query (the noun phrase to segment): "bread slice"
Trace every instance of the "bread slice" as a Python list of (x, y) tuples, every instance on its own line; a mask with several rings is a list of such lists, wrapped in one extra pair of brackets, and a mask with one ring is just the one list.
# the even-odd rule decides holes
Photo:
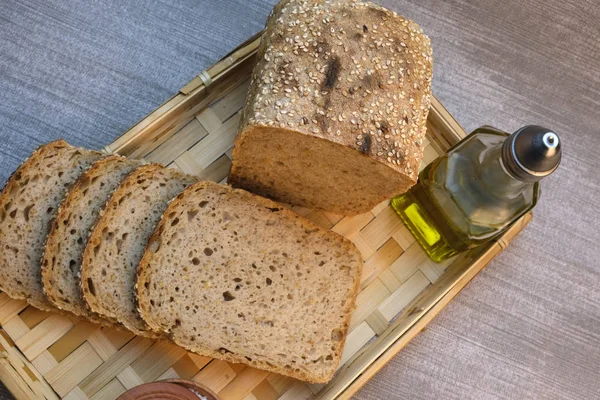
[(84, 298), (91, 310), (109, 319), (121, 322), (126, 327), (136, 334), (154, 337), (156, 334), (148, 331), (145, 323), (140, 317), (136, 307), (134, 292), (136, 268), (144, 252), (145, 246), (168, 203), (186, 187), (197, 181), (197, 178), (173, 169), (167, 169), (157, 164), (149, 164), (138, 169), (126, 178), (112, 196), (96, 226), (90, 236), (83, 258), (81, 281)]
[(97, 221), (99, 215), (112, 193), (126, 176), (143, 164), (139, 161), (131, 160), (118, 156), (109, 156), (94, 163), (90, 169), (78, 180), (61, 205), (48, 238), (42, 262), (42, 280), (45, 293), (49, 300), (57, 307), (96, 322), (103, 323), (107, 322), (91, 313), (83, 299), (80, 282), (80, 271), (83, 254), (90, 231)]
[(363, 258), (350, 241), (330, 231), (326, 231), (278, 204), (245, 191), (209, 182), (201, 182), (188, 188), (170, 204), (152, 236), (138, 270), (137, 293), (141, 315), (152, 329), (168, 333), (174, 342), (190, 351), (236, 363), (241, 363), (312, 382), (327, 382), (339, 364), (360, 279)]
[(40, 271), (44, 245), (55, 215), (64, 196), (78, 178), (96, 161), (103, 157), (103, 153), (72, 147), (64, 141), (58, 140), (40, 147), (23, 163), (9, 179), (0, 196), (0, 289), (15, 299), (25, 299), (32, 305), (42, 310), (55, 311), (55, 307), (44, 296)]
[(430, 101), (432, 73), (432, 52), (430, 41), (417, 24), (375, 4), (343, 0), (283, 0), (276, 6), (268, 21), (259, 50), (242, 122), (233, 151), (233, 161), (228, 183), (283, 202), (349, 215), (367, 212), (382, 201), (405, 191), (416, 183), (423, 152), (423, 144)]

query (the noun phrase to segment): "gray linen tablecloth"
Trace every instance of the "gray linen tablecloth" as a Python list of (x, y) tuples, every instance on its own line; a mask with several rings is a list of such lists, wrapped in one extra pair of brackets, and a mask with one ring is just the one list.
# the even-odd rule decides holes
[[(442, 399), (549, 398), (592, 399), (600, 397), (600, 179), (598, 167), (600, 147), (600, 5), (596, 0), (499, 1), (379, 0), (382, 4), (419, 22), (432, 39), (435, 58), (434, 93), (468, 131), (486, 123), (510, 131), (529, 123), (543, 124), (558, 131), (564, 141), (564, 158), (560, 169), (543, 184), (543, 195), (533, 222), (498, 259), (491, 263), (427, 328), (356, 396), (360, 399)], [(37, 145), (62, 137), (75, 145), (99, 148), (106, 145), (176, 92), (183, 84), (261, 28), (275, 0), (131, 1), (4, 0), (0, 8), (0, 185)]]

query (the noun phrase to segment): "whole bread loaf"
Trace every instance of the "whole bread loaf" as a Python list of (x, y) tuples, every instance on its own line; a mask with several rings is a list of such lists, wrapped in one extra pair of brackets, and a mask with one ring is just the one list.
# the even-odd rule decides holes
[(41, 273), (41, 260), (46, 239), (52, 225), (52, 221), (65, 195), (79, 177), (95, 162), (103, 157), (103, 153), (72, 147), (64, 141), (59, 140), (40, 147), (25, 161), (9, 179), (0, 196), (0, 288), (11, 297), (17, 299), (24, 299), (37, 308), (50, 311), (58, 311), (47, 299), (43, 292)]
[(368, 211), (383, 200), (405, 191), (416, 183), (423, 150), (422, 146), (430, 102), (430, 88), (432, 76), (432, 52), (429, 40), (416, 23), (374, 4), (350, 0), (283, 0), (275, 8), (267, 23), (266, 30), (261, 43), (241, 126), (233, 152), (233, 160), (228, 183), (286, 203), (322, 209), (341, 214), (356, 214)]
[(197, 178), (183, 173), (177, 170), (165, 168), (157, 164), (150, 164), (139, 168), (129, 175), (113, 194), (91, 234), (83, 256), (81, 279), (81, 286), (84, 298), (91, 310), (110, 320), (119, 322), (136, 334), (153, 337), (158, 335), (150, 331), (139, 315), (135, 302), (134, 287), (137, 267), (150, 237), (169, 201), (193, 183), (197, 182)]
[(329, 381), (339, 364), (360, 279), (362, 260), (360, 253), (351, 242), (333, 232), (324, 230), (278, 204), (245, 191), (209, 182), (201, 182), (189, 187), (170, 204), (153, 234), (138, 269), (137, 294), (140, 314), (152, 329), (168, 333), (174, 342), (191, 351), (236, 363), (241, 363), (313, 382)]
[(42, 264), (42, 278), (44, 291), (49, 300), (59, 308), (99, 323), (107, 322), (91, 312), (83, 300), (80, 283), (82, 258), (91, 229), (96, 223), (99, 215), (112, 193), (126, 176), (141, 165), (141, 161), (131, 160), (118, 156), (109, 156), (94, 163), (77, 181), (62, 203), (60, 207), (47, 241)]

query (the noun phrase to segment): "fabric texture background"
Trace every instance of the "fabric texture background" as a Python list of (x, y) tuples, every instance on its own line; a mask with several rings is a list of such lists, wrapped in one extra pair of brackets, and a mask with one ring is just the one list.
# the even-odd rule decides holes
[[(543, 194), (531, 225), (493, 262), (416, 338), (355, 397), (359, 399), (594, 399), (600, 394), (600, 244), (600, 127), (600, 3), (594, 0), (498, 1), (377, 0), (382, 4), (417, 21), (432, 38), (435, 59), (433, 91), (468, 132), (485, 123), (511, 132), (524, 124), (541, 124), (557, 130), (563, 140), (564, 162), (555, 174), (543, 182)], [(171, 96), (189, 80), (260, 29), (276, 0), (134, 0), (125, 2), (113, 0), (4, 0), (0, 9), (0, 186), (37, 145), (62, 137), (74, 145), (98, 148), (105, 146)]]

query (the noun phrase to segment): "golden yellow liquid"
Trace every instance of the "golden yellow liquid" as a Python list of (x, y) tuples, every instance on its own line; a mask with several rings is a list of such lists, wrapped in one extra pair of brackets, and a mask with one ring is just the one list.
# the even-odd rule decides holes
[[(433, 202), (419, 182), (411, 189), (411, 190), (403, 195), (393, 198), (391, 204), (394, 209), (431, 259), (436, 262), (440, 262), (457, 254), (461, 251), (466, 250), (470, 247), (456, 231), (452, 229), (442, 212), (435, 206)], [(437, 223), (433, 221), (444, 221), (444, 223)]]

